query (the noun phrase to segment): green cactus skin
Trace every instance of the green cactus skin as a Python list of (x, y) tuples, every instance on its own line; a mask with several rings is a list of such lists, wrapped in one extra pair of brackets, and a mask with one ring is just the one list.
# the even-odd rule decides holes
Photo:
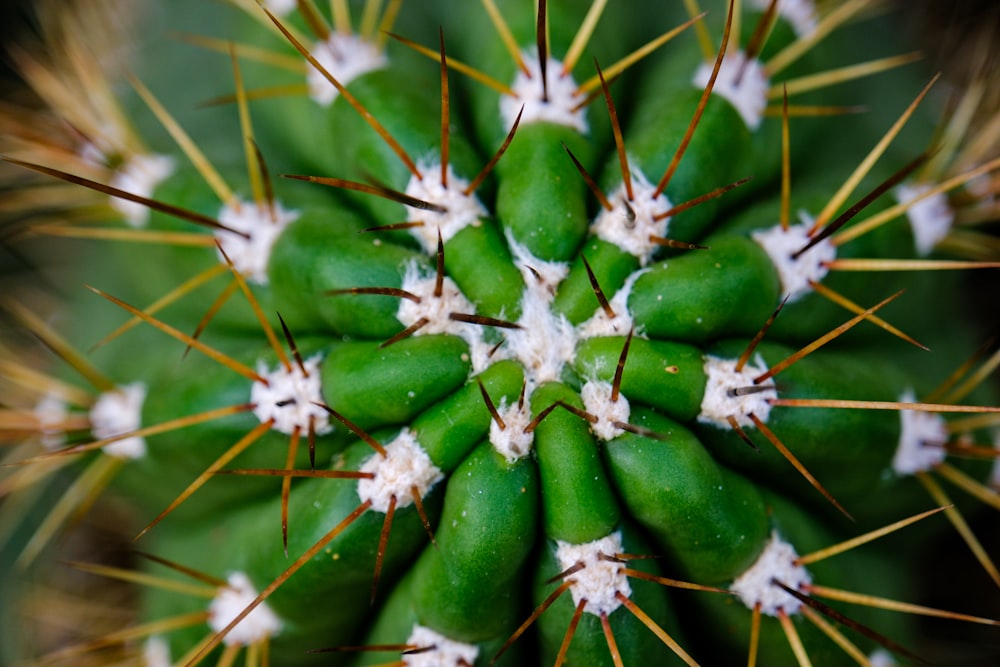
[[(99, 110), (77, 119), (59, 100), (45, 100), (89, 150), (46, 162), (14, 123), (2, 148), (19, 175), (41, 171), (46, 185), (68, 180), (75, 198), (57, 212), (71, 222), (97, 206), (96, 225), (124, 227), (128, 215), (107, 205), (140, 187), (119, 177), (154, 145), (174, 166), (140, 196), (136, 234), (179, 233), (196, 247), (27, 238), (24, 253), (79, 252), (66, 277), (43, 261), (39, 275), (58, 276), (62, 296), (51, 326), (36, 319), (29, 289), (0, 302), (17, 324), (0, 350), (10, 414), (35, 420), (7, 462), (71, 462), (53, 484), (96, 477), (132, 509), (152, 584), (139, 586), (138, 621), (157, 628), (124, 642), (133, 664), (362, 665), (554, 665), (745, 664), (752, 640), (761, 665), (855, 664), (881, 643), (839, 620), (839, 647), (816, 612), (778, 587), (777, 579), (818, 600), (825, 587), (912, 601), (918, 553), (951, 528), (936, 516), (876, 543), (803, 566), (794, 559), (945, 503), (934, 480), (971, 480), (987, 503), (1000, 507), (989, 457), (947, 457), (943, 446), (989, 448), (996, 407), (971, 426), (957, 420), (999, 400), (987, 382), (964, 393), (933, 392), (980, 342), (977, 324), (956, 299), (972, 272), (837, 272), (835, 259), (922, 257), (920, 234), (901, 218), (848, 242), (800, 252), (821, 287), (792, 283), (777, 243), (816, 216), (927, 81), (911, 66), (792, 98), (808, 106), (868, 105), (868, 113), (791, 117), (791, 230), (783, 231), (781, 82), (901, 51), (891, 15), (872, 17), (868, 2), (823, 3), (818, 16), (853, 16), (770, 80), (769, 114), (757, 117), (723, 95), (767, 5), (704, 0), (707, 16), (621, 73), (564, 121), (537, 115), (603, 68), (689, 18), (680, 4), (608, 2), (589, 45), (574, 57), (574, 36), (603, 2), (529, 0), (293, 3), (234, 1), (209, 8), (186, 2), (149, 3), (155, 23), (193, 31), (204, 50), (150, 38), (136, 71), (202, 149), (227, 186), (213, 185), (170, 140), (146, 100), (115, 90), (143, 139), (98, 142)], [(934, 115), (927, 100), (873, 169), (824, 222), (894, 175), (927, 146)], [(921, 651), (925, 625), (856, 605), (828, 603), (886, 640), (901, 665)], [(934, 351), (926, 352), (866, 320), (770, 377), (765, 371), (903, 287), (909, 291), (877, 314)], [(47, 502), (14, 521), (2, 562), (38, 551), (32, 572), (45, 572), (59, 546), (36, 547)], [(528, 68), (537, 67), (539, 10), (547, 11), (547, 101), (536, 104), (542, 72), (519, 89), (519, 67), (486, 10), (495, 4)], [(24, 381), (28, 332), (68, 361), (46, 381)], [(812, 29), (779, 12), (758, 57), (765, 65)], [(369, 71), (334, 84), (336, 61), (365, 51), (352, 29), (386, 58)], [(144, 395), (130, 425), (98, 409), (128, 387)], [(62, 647), (53, 664), (104, 664), (103, 646)], [(196, 112), (181, 111), (194, 62), (196, 93), (237, 103)], [(140, 318), (139, 326), (78, 359), (72, 355), (123, 322), (123, 308)], [(18, 472), (0, 478), (5, 509), (32, 505)], [(997, 598), (986, 571), (976, 573), (991, 602), (967, 595), (959, 612), (989, 616)], [(725, 34), (730, 44), (711, 95), (693, 79), (698, 66), (711, 69)], [(185, 280), (208, 282), (152, 315), (138, 312)], [(260, 238), (274, 232), (273, 244), (252, 269), (237, 236)], [(38, 411), (44, 388), (56, 388), (74, 421)], [(22, 660), (34, 650), (18, 638), (1, 642), (0, 660)], [(880, 403), (857, 410), (790, 402), (838, 399)], [(46, 455), (40, 442), (62, 435), (82, 450)], [(467, 64), (515, 91), (510, 95), (463, 74)], [(194, 571), (205, 596), (168, 589), (162, 578), (191, 583)], [(426, 47), (424, 56), (375, 28), (379, 19), (400, 10), (380, 27)], [(42, 238), (51, 222), (30, 206), (21, 211)], [(722, 193), (665, 219), (658, 215), (718, 188)], [(828, 287), (858, 304), (852, 312), (819, 293)], [(844, 227), (892, 205), (885, 196)], [(502, 145), (505, 150), (488, 176), (470, 186)], [(788, 297), (762, 342), (751, 340)], [(752, 61), (740, 75), (745, 89), (759, 76)], [(23, 56), (17, 62), (36, 89), (41, 82)], [(306, 96), (306, 71), (326, 99)], [(194, 613), (171, 629), (156, 623)], [(227, 271), (210, 233), (235, 267)], [(908, 445), (922, 462), (898, 459)], [(204, 216), (230, 228), (206, 230)], [(946, 239), (930, 257), (948, 258)], [(977, 616), (967, 627), (1000, 624)], [(308, 60), (327, 62), (325, 79)], [(985, 644), (976, 660), (996, 659)], [(963, 513), (979, 509), (956, 497)]]

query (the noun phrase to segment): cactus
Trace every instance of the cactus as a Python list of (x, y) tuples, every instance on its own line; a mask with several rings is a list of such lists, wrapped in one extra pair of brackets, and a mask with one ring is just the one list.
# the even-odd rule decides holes
[[(920, 636), (982, 627), (995, 645), (998, 574), (983, 534), (962, 517), (1000, 509), (993, 444), (1000, 402), (988, 379), (999, 357), (983, 344), (980, 321), (959, 296), (998, 265), (995, 240), (959, 227), (963, 219), (995, 219), (996, 129), (973, 86), (934, 136), (938, 83), (914, 63), (875, 2), (773, 2), (637, 3), (561, 0), (299, 2), (153, 3), (142, 37), (167, 25), (188, 30), (171, 46), (150, 35), (134, 73), (114, 65), (116, 2), (41, 7), (43, 46), (12, 47), (13, 60), (47, 108), (6, 113), (3, 151), (14, 196), (7, 228), (13, 255), (37, 262), (30, 285), (20, 283), (0, 303), (13, 325), (2, 348), (4, 414), (12, 442), (0, 482), (7, 558), (16, 573), (59, 572), (60, 537), (104, 494), (126, 506), (137, 550), (127, 565), (72, 562), (77, 577), (131, 582), (139, 598), (128, 626), (40, 650), (45, 664), (103, 664), (392, 665), (911, 664), (936, 650)], [(957, 529), (973, 589), (950, 611), (920, 605), (920, 552)], [(5, 659), (25, 659), (36, 649), (11, 636)], [(976, 116), (988, 117), (980, 136), (966, 129)], [(194, 112), (181, 100), (214, 102)], [(988, 645), (971, 660), (991, 661)]]

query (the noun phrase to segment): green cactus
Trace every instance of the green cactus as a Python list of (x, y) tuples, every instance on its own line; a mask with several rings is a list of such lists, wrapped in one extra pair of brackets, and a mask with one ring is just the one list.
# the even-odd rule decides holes
[[(998, 570), (963, 517), (1000, 508), (994, 446), (1000, 402), (988, 378), (998, 362), (963, 296), (973, 280), (1000, 266), (995, 240), (958, 227), (963, 220), (995, 220), (997, 144), (977, 83), (940, 124), (934, 88), (877, 2), (765, 2), (637, 3), (567, 0), (149, 3), (132, 73), (114, 64), (120, 2), (40, 6), (41, 45), (12, 46), (13, 61), (45, 105), (30, 112), (12, 104), (1, 127), (12, 195), (7, 229), (11, 256), (37, 265), (0, 300), (11, 326), (0, 350), (5, 426), (12, 442), (0, 482), (4, 565), (12, 585), (72, 569), (76, 578), (123, 580), (135, 586), (134, 616), (123, 627), (39, 646), (16, 633), (4, 638), (0, 659), (35, 664), (405, 665), (914, 664), (936, 649), (922, 637), (960, 630), (988, 641), (968, 651), (976, 665), (995, 661)], [(62, 563), (62, 538), (103, 493), (128, 510), (127, 532), (137, 540), (128, 564)], [(927, 568), (915, 555), (954, 531), (963, 533), (963, 568), (979, 567), (953, 613), (915, 606)], [(3, 614), (13, 613), (33, 589), (4, 585)], [(981, 136), (966, 129), (976, 114), (988, 117)]]

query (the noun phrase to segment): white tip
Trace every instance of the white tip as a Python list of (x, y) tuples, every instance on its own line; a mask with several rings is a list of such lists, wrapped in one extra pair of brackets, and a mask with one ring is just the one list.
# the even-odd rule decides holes
[(512, 127), (523, 105), (524, 109), (520, 123), (548, 122), (573, 128), (583, 135), (589, 130), (584, 109), (573, 110), (582, 101), (576, 94), (577, 84), (570, 75), (561, 77), (562, 63), (554, 58), (547, 59), (546, 68), (548, 100), (543, 99), (542, 80), (540, 62), (532, 52), (525, 51), (521, 56), (526, 67), (531, 74), (530, 78), (519, 70), (511, 87), (517, 96), (500, 95), (500, 112), (505, 131)]
[[(217, 230), (214, 236), (237, 270), (249, 281), (264, 286), (269, 282), (267, 270), (272, 248), (277, 239), (287, 226), (298, 218), (299, 212), (284, 209), (279, 203), (275, 201), (273, 215), (269, 206), (259, 207), (256, 203), (240, 201), (237, 208), (227, 205), (222, 208), (217, 221), (229, 229), (249, 235), (249, 238), (223, 230)], [(220, 253), (220, 261), (224, 261)]]
[(617, 401), (611, 401), (612, 387), (611, 383), (599, 381), (588, 381), (582, 386), (581, 395), (586, 411), (598, 418), (597, 422), (590, 427), (596, 436), (603, 440), (610, 440), (624, 433), (623, 429), (615, 425), (615, 422), (628, 423), (630, 416), (630, 404), (623, 394), (619, 394)]
[[(757, 59), (747, 61), (745, 55), (741, 50), (725, 54), (712, 93), (720, 96), (725, 99), (737, 110), (747, 127), (752, 131), (758, 130), (767, 104), (767, 96), (770, 83), (762, 65)], [(703, 62), (697, 69), (692, 82), (694, 86), (704, 89), (709, 82), (714, 66), (714, 62)]]
[(273, 429), (291, 435), (297, 428), (301, 434), (308, 433), (310, 420), (317, 436), (332, 431), (328, 413), (315, 403), (323, 403), (319, 355), (306, 360), (303, 364), (309, 375), (304, 374), (297, 363), (292, 363), (290, 371), (280, 365), (270, 373), (263, 362), (258, 362), (257, 373), (267, 380), (267, 384), (256, 382), (252, 385), (250, 400), (255, 406), (254, 414), (262, 423), (274, 419)]
[[(900, 410), (900, 438), (892, 463), (893, 470), (899, 475), (908, 475), (932, 469), (944, 461), (947, 453), (942, 445), (950, 439), (945, 420), (939, 415), (927, 412), (912, 410)], [(915, 402), (915, 395), (912, 389), (908, 389), (900, 397), (898, 401), (908, 403)]]
[(402, 655), (402, 662), (408, 667), (464, 667), (474, 665), (478, 657), (479, 651), (477, 646), (456, 641), (451, 639), (424, 626), (415, 625), (405, 644), (431, 649), (406, 654)]
[(441, 185), (441, 167), (439, 163), (418, 164), (418, 169), (424, 177), (411, 176), (405, 190), (406, 194), (421, 200), (444, 208), (446, 212), (440, 212), (412, 207), (407, 207), (409, 222), (423, 222), (422, 226), (411, 228), (411, 233), (420, 241), (426, 252), (432, 254), (436, 253), (439, 229), (442, 241), (446, 242), (467, 226), (479, 226), (483, 217), (487, 215), (487, 211), (479, 201), (475, 194), (465, 195), (464, 190), (469, 185), (468, 181), (455, 175), (450, 165), (448, 166), (447, 189)]
[[(101, 395), (90, 409), (89, 416), (93, 436), (99, 440), (113, 437), (138, 430), (141, 426), (141, 418), (142, 408), (147, 389), (143, 383), (134, 383), (118, 387)], [(101, 450), (106, 454), (121, 459), (137, 459), (146, 456), (146, 443), (143, 437), (131, 436), (104, 446)]]
[(811, 576), (805, 568), (794, 563), (798, 555), (792, 546), (781, 539), (777, 532), (772, 532), (771, 538), (754, 564), (736, 579), (730, 588), (748, 608), (753, 609), (759, 604), (764, 615), (777, 616), (780, 610), (790, 615), (797, 613), (803, 604), (772, 582), (777, 580), (794, 590), (800, 591), (811, 583)]
[(624, 553), (620, 532), (614, 532), (603, 538), (587, 543), (576, 545), (557, 540), (556, 556), (561, 572), (581, 562), (585, 567), (569, 577), (574, 582), (570, 589), (575, 605), (579, 605), (581, 600), (587, 600), (584, 611), (595, 615), (610, 614), (622, 604), (615, 596), (619, 592), (630, 598), (631, 590), (628, 579), (624, 572), (625, 563), (605, 558)]
[(650, 241), (650, 236), (666, 237), (670, 218), (658, 220), (654, 217), (671, 209), (673, 204), (662, 193), (654, 198), (655, 186), (649, 182), (641, 171), (631, 170), (633, 199), (629, 201), (623, 182), (608, 198), (614, 208), (610, 211), (602, 208), (590, 228), (596, 236), (639, 258), (641, 265), (646, 265), (660, 246)]
[(753, 414), (763, 422), (767, 423), (771, 407), (767, 399), (778, 397), (773, 381), (769, 380), (761, 385), (767, 388), (762, 391), (740, 395), (730, 393), (736, 389), (754, 386), (753, 379), (768, 370), (765, 364), (758, 354), (755, 364), (746, 364), (741, 371), (735, 371), (736, 361), (706, 355), (703, 367), (707, 380), (698, 421), (712, 424), (720, 428), (727, 429), (731, 428), (728, 417), (732, 416), (741, 427), (748, 427), (754, 424), (748, 415)]
[(372, 456), (361, 466), (360, 471), (374, 474), (374, 478), (358, 480), (358, 497), (363, 501), (371, 500), (373, 510), (384, 513), (388, 511), (392, 497), (396, 498), (396, 509), (409, 506), (413, 502), (412, 490), (415, 486), (422, 499), (435, 484), (444, 478), (443, 473), (437, 468), (409, 430), (404, 428), (390, 444), (385, 446), (386, 456), (384, 457), (377, 453)]
[(933, 188), (926, 184), (902, 184), (894, 192), (897, 202), (904, 203), (913, 202), (907, 210), (907, 215), (914, 237), (914, 244), (918, 254), (922, 256), (928, 255), (940, 241), (946, 237), (951, 230), (955, 217), (945, 193), (926, 194)]
[[(327, 41), (317, 43), (312, 50), (313, 57), (332, 77), (345, 86), (355, 79), (367, 73), (388, 66), (388, 60), (383, 50), (374, 44), (352, 34), (331, 31)], [(317, 103), (323, 106), (329, 106), (340, 93), (319, 70), (309, 65), (307, 79), (311, 98)]]
[(501, 429), (495, 420), (491, 420), (489, 436), (490, 442), (496, 451), (505, 457), (507, 463), (513, 463), (531, 452), (533, 444), (533, 432), (526, 433), (525, 429), (530, 424), (532, 417), (528, 404), (519, 409), (516, 404), (508, 406), (505, 397), (496, 408), (506, 427)]
[[(235, 572), (228, 577), (228, 585), (219, 589), (216, 596), (209, 605), (209, 612), (208, 624), (214, 632), (220, 632), (257, 598), (258, 593), (247, 575), (241, 572)], [(228, 646), (235, 645), (246, 646), (261, 640), (272, 637), (279, 633), (282, 627), (280, 620), (266, 603), (262, 603), (241, 620), (226, 636), (222, 641)]]
[(780, 224), (753, 233), (751, 238), (765, 250), (777, 270), (782, 286), (782, 293), (789, 295), (787, 303), (793, 303), (812, 291), (809, 282), (821, 282), (830, 270), (823, 263), (836, 260), (836, 248), (828, 238), (820, 242), (796, 258), (792, 255), (800, 250), (811, 240), (808, 231), (812, 226), (813, 220), (806, 212), (799, 212), (801, 224), (789, 226), (787, 230), (782, 229)]
[[(175, 163), (171, 157), (159, 155), (139, 155), (130, 156), (122, 166), (115, 171), (109, 183), (112, 187), (146, 198), (152, 198), (156, 187), (164, 180), (171, 176), (175, 169)], [(146, 206), (140, 203), (113, 197), (110, 201), (110, 206), (124, 217), (126, 223), (135, 228), (144, 227), (149, 222), (150, 211)]]

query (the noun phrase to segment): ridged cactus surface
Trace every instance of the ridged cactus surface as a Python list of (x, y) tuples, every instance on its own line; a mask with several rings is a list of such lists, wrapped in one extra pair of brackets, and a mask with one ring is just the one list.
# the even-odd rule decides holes
[[(11, 48), (12, 61), (46, 106), (29, 113), (12, 101), (3, 128), (10, 256), (38, 265), (0, 300), (11, 327), (0, 356), (9, 449), (0, 483), (5, 566), (21, 584), (33, 573), (74, 569), (76, 578), (130, 582), (136, 612), (122, 627), (36, 649), (33, 638), (12, 633), (0, 653), (23, 664), (264, 665), (918, 665), (938, 648), (920, 635), (954, 633), (964, 665), (997, 659), (996, 508), (996, 360), (975, 310), (994, 306), (970, 295), (998, 267), (996, 243), (971, 225), (996, 219), (997, 123), (980, 109), (980, 87), (943, 105), (945, 87), (906, 49), (897, 14), (878, 2), (644, 2), (551, 0), (145, 3), (136, 29), (123, 28), (123, 2), (43, 4), (40, 39)], [(125, 506), (125, 529), (139, 553), (128, 564), (57, 563), (73, 529), (100, 495), (99, 512)], [(945, 611), (923, 607), (924, 553), (942, 539), (952, 544), (972, 586)], [(32, 596), (17, 587), (1, 597), (7, 615)], [(21, 619), (73, 617), (56, 605)]]

